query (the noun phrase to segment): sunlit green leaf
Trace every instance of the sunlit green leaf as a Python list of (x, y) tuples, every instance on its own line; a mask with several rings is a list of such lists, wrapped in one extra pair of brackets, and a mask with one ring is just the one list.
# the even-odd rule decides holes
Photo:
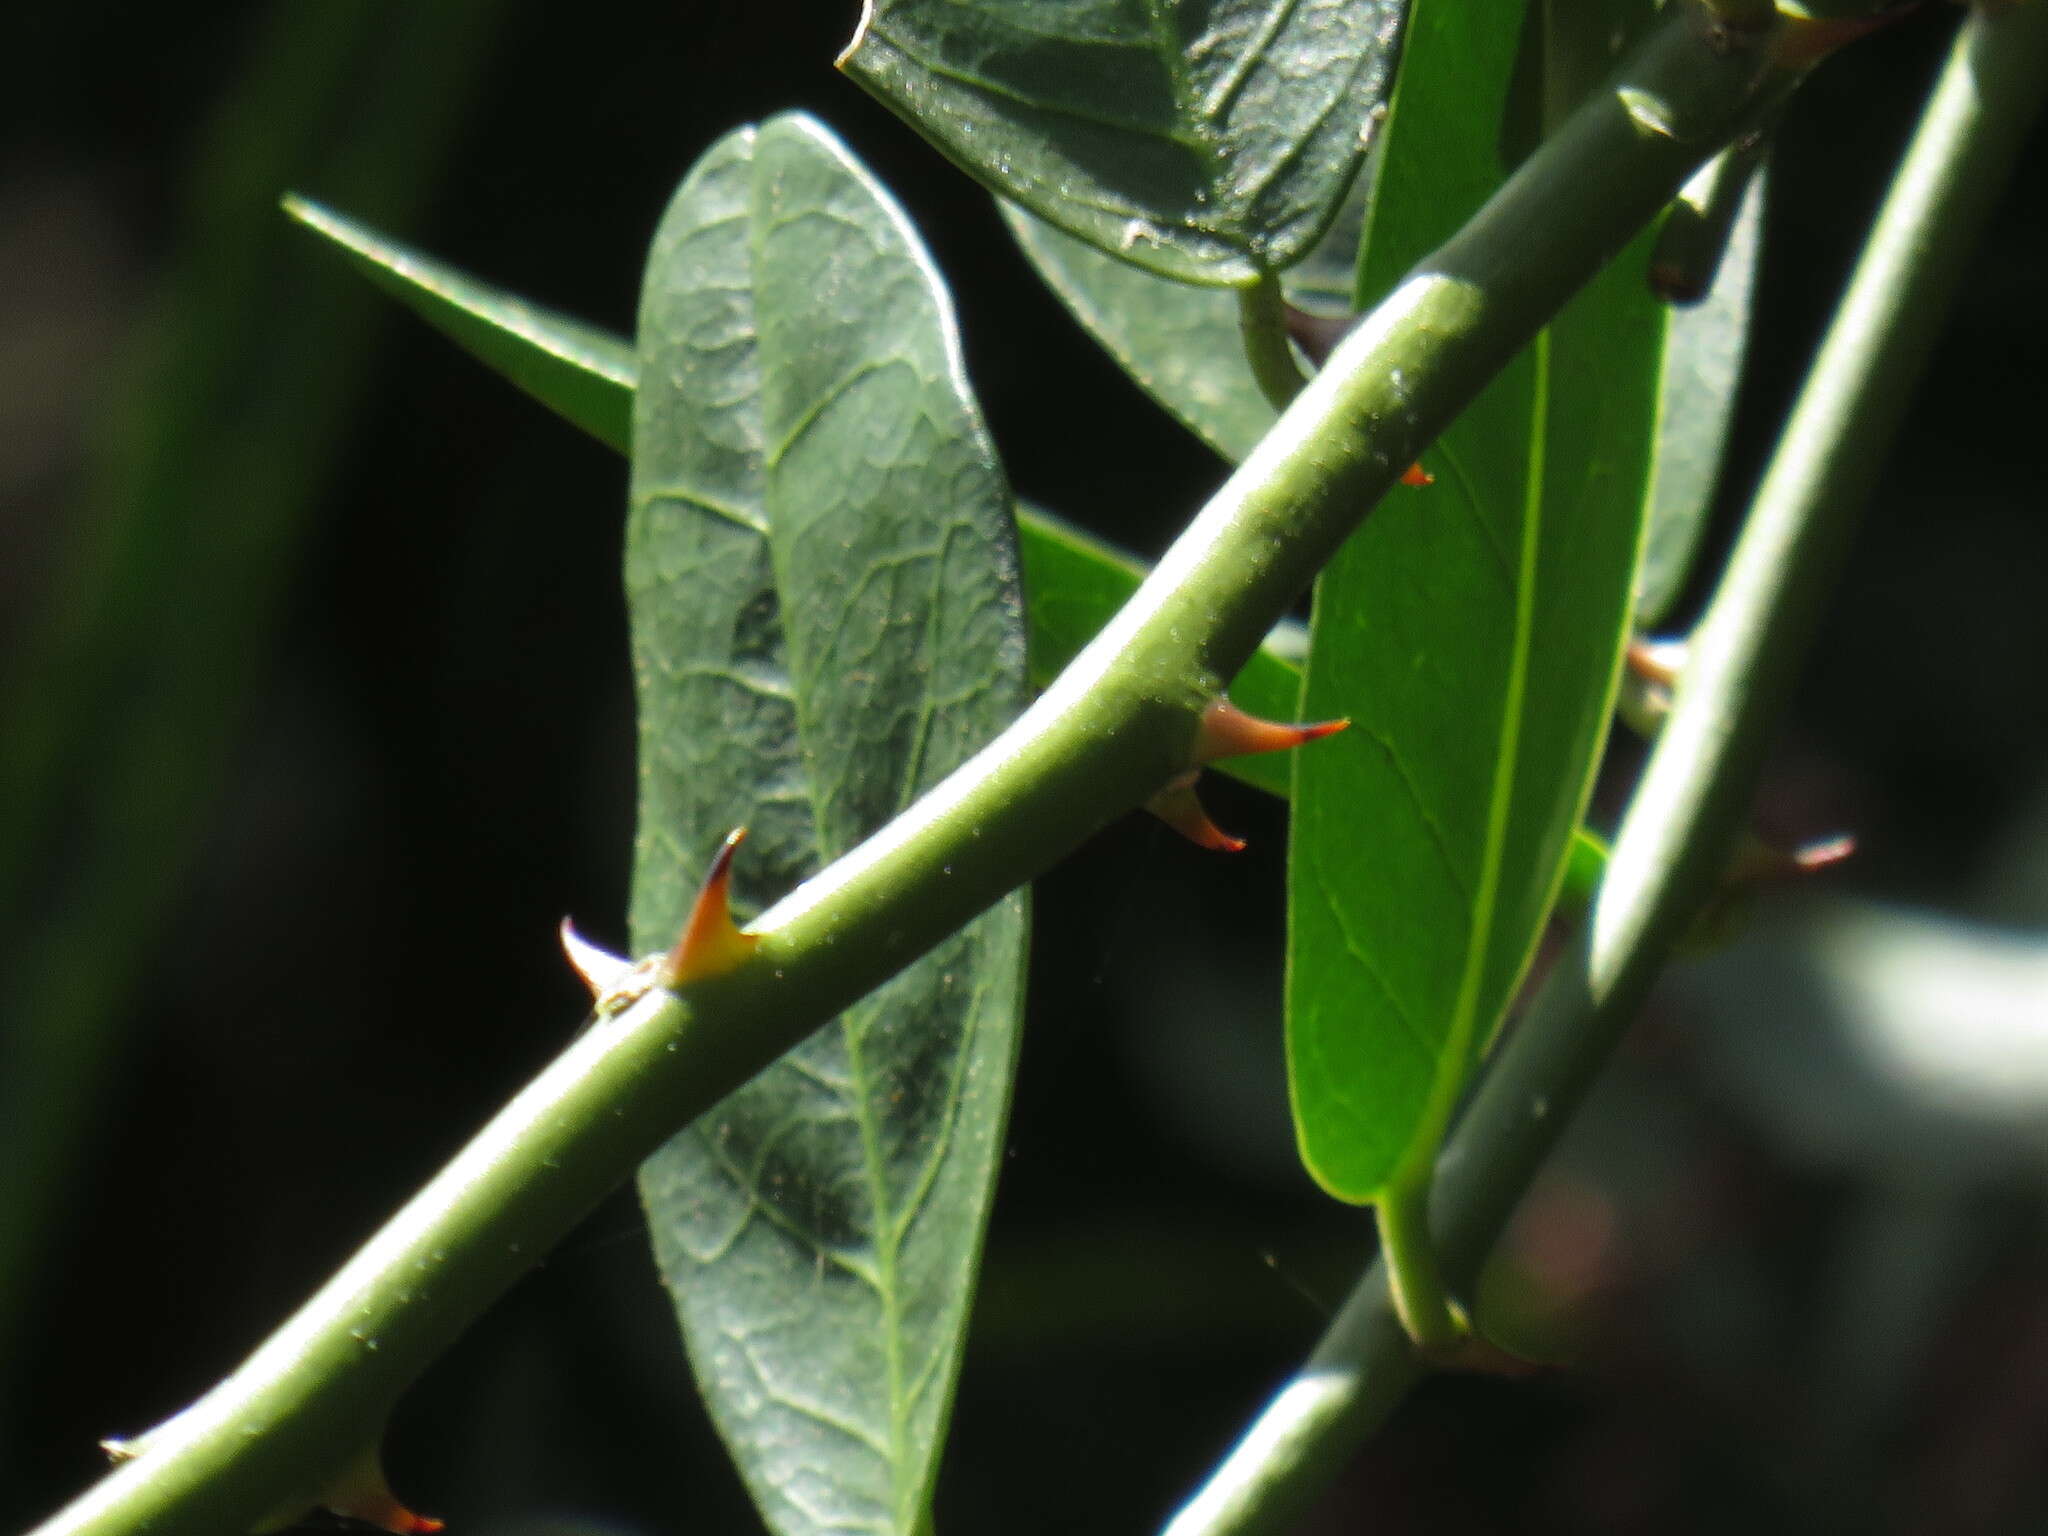
[[(743, 914), (848, 849), (989, 739), (1020, 707), (1027, 687), (1009, 494), (962, 376), (949, 304), (904, 217), (835, 140), (811, 120), (787, 116), (721, 140), (691, 172), (662, 222), (648, 266), (642, 309), (636, 402), (627, 572), (641, 710), (641, 805), (631, 922), (638, 951), (671, 943), (710, 851), (732, 824), (755, 829), (735, 867)], [(680, 1135), (645, 1165), (641, 1185), (657, 1255), (711, 1411), (771, 1528), (785, 1534), (924, 1530), (1007, 1108), (1022, 982), (1022, 895), (988, 912)]]
[[(1298, 757), (1292, 829), (1288, 1049), (1298, 1131), (1308, 1168), (1332, 1193), (1361, 1202), (1425, 1174), (1461, 1087), (1515, 992), (1558, 888), (1609, 714), (1646, 489), (1661, 317), (1643, 282), (1642, 250), (1626, 251), (1424, 456), (1436, 485), (1382, 506), (1325, 572), (1317, 590), (1304, 714), (1352, 716), (1353, 730)], [(1518, 39), (1512, 19), (1445, 0), (1422, 0), (1413, 10), (1361, 268), (1361, 297), (1375, 300), (1476, 209), (1504, 174), (1499, 145)]]
[(1199, 282), (1234, 286), (1292, 265), (1321, 235), (1354, 173), (1388, 84), (1404, 9), (1398, 0), (1302, 5), (1292, 0), (1218, 0), (1202, 6), (1161, 6), (1150, 0), (1007, 0), (1001, 5), (964, 6), (945, 0), (872, 0), (841, 65), (977, 178), (1069, 234), (1150, 270)]

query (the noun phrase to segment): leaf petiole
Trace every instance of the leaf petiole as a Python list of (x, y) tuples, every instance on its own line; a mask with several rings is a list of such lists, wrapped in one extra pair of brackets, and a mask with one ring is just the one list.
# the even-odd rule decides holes
[(1448, 1294), (1429, 1230), (1428, 1217), (1430, 1182), (1427, 1161), (1417, 1171), (1396, 1177), (1375, 1204), (1389, 1291), (1396, 1315), (1420, 1354), (1438, 1358), (1456, 1351), (1471, 1335), (1466, 1318)]
[(1247, 362), (1262, 393), (1276, 410), (1285, 410), (1307, 381), (1293, 348), (1286, 321), (1287, 310), (1283, 287), (1276, 273), (1265, 272), (1253, 283), (1238, 290), (1239, 327)]

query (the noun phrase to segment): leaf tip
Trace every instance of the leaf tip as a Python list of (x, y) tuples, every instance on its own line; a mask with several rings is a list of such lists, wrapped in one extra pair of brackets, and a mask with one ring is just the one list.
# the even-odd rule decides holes
[(854, 35), (834, 60), (834, 68), (849, 73), (851, 61), (864, 45), (873, 16), (873, 0), (863, 0)]
[(678, 941), (662, 962), (659, 979), (662, 986), (672, 989), (733, 971), (752, 954), (759, 937), (740, 930), (731, 916), (729, 886), (733, 855), (747, 833), (743, 826), (729, 833), (713, 860)]

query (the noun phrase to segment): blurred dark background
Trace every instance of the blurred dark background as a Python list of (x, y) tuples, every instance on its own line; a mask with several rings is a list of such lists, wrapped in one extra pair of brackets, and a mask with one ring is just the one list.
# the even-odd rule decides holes
[[(830, 121), (904, 200), (955, 288), (973, 377), (1018, 490), (1149, 556), (1220, 477), (1220, 465), (1136, 392), (1038, 289), (979, 192), (829, 65), (855, 22), (851, 4), (545, 7), (513, 0), (138, 7), (84, 0), (16, 15), (0, 163), (0, 616), (8, 777), (0, 859), (0, 1520), (42, 1515), (97, 1473), (96, 1438), (148, 1426), (218, 1379), (570, 1035), (584, 1006), (551, 934), (562, 913), (619, 941), (631, 829), (630, 707), (618, 573), (624, 466), (377, 297), (273, 209), (287, 188), (320, 198), (513, 290), (626, 333), (646, 238), (690, 159), (733, 124), (798, 105)], [(1820, 889), (1780, 898), (1735, 949), (1676, 973), (1517, 1227), (1499, 1293), (1570, 1366), (1522, 1382), (1446, 1379), (1423, 1389), (1324, 1502), (1312, 1530), (2037, 1530), (2048, 1515), (2048, 616), (2041, 422), (2048, 217), (2039, 137), (1987, 241), (1884, 478), (1765, 790), (1765, 813), (1788, 836), (1854, 829), (1863, 851)], [(1318, 1196), (1293, 1163), (1279, 1056), (1282, 815), (1223, 784), (1212, 808), (1254, 851), (1222, 861), (1130, 817), (1038, 886), (1032, 1010), (1009, 1154), (938, 1513), (952, 1530), (1126, 1532), (1156, 1526), (1311, 1342), (1370, 1248), (1367, 1220)], [(400, 1493), (459, 1532), (756, 1530), (692, 1393), (629, 1196), (619, 1195), (486, 1317), (405, 1401), (387, 1452)], [(1765, 267), (1729, 477), (1731, 509), (1756, 473), (1953, 23), (1941, 6), (1829, 64), (1792, 110), (1774, 164)]]

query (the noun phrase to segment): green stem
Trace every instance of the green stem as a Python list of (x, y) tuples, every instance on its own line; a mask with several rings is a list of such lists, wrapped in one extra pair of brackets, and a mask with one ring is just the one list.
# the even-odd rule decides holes
[(196, 1404), (146, 1437), (140, 1454), (52, 1519), (42, 1536), (211, 1536), (242, 1530), (314, 1496), (345, 1452), (370, 1440), (401, 1390), (484, 1306), (668, 1135), (959, 925), (1184, 769), (1201, 711), (1405, 466), (1779, 84), (1766, 37), (1728, 42), (1686, 4), (1671, 6), (1610, 89), (1591, 99), (1470, 222), (1353, 331), (1109, 625), (1008, 732), (873, 838), (761, 916), (755, 962), (679, 997), (658, 992), (578, 1039), (241, 1368)]
[(1284, 290), (1277, 274), (1263, 273), (1253, 285), (1238, 290), (1240, 329), (1245, 355), (1260, 390), (1276, 410), (1285, 411), (1307, 381), (1295, 354), (1286, 327)]
[[(1454, 1283), (1471, 1280), (1578, 1100), (1605, 1063), (1663, 963), (1712, 895), (1747, 812), (1769, 729), (1779, 712), (1861, 506), (1886, 462), (1909, 395), (1967, 255), (2040, 104), (2042, 75), (2048, 68), (2048, 4), (2032, 3), (1966, 21), (1758, 494), (1731, 562), (1693, 644), (1680, 692), (1624, 823), (1589, 923), (1546, 981), (1481, 1085), (1438, 1167), (1436, 1245)], [(1296, 1376), (1277, 1394), (1206, 1484), (1167, 1526), (1167, 1536), (1247, 1536), (1290, 1529), (1306, 1505), (1391, 1411), (1421, 1373), (1375, 1264)]]

